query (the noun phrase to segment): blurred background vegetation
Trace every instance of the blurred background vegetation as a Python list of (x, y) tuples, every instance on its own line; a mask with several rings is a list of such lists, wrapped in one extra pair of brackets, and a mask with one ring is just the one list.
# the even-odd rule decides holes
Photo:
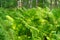
[(60, 40), (60, 0), (0, 0), (0, 40)]
[(8, 8), (13, 7), (13, 8), (16, 7), (22, 7), (29, 8), (38, 7), (36, 6), (44, 8), (47, 7), (51, 9), (52, 8), (59, 8), (60, 6), (60, 0), (0, 0), (0, 7)]

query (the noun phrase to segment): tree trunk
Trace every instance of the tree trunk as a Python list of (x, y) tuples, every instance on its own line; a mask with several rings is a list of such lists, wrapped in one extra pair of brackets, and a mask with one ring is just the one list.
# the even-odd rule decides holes
[(57, 8), (58, 7), (57, 2), (57, 0), (55, 0), (55, 8)]
[(52, 0), (50, 0), (50, 10), (52, 10)]
[(36, 7), (38, 7), (38, 0), (36, 0)]
[(20, 8), (22, 7), (22, 0), (19, 0), (17, 1), (18, 5), (17, 7)]
[(32, 0), (29, 0), (29, 8), (32, 8)]

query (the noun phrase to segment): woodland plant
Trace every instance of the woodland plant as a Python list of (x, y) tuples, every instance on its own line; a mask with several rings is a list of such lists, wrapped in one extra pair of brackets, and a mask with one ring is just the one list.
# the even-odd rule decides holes
[[(17, 40), (60, 40), (59, 36), (60, 37), (59, 33), (60, 34), (59, 28), (60, 28), (60, 24), (59, 24), (60, 23), (59, 20), (57, 20), (55, 14), (47, 8), (46, 9), (43, 9), (39, 7), (38, 8), (26, 9), (25, 8), (22, 9), (21, 7), (20, 9), (2, 9), (2, 10), (0, 10), (0, 15), (1, 15), (0, 20), (1, 22), (0, 22), (0, 30), (1, 31), (0, 34), (1, 35), (0, 38), (1, 40), (16, 40), (17, 39)], [(60, 19), (58, 18), (58, 19)], [(2, 33), (4, 33), (2, 34)], [(7, 36), (5, 37), (5, 36)], [(4, 14), (3, 13), (4, 13)], [(58, 15), (59, 16), (59, 15)], [(3, 36), (4, 36), (4, 37)], [(7, 39), (6, 39), (7, 38)]]

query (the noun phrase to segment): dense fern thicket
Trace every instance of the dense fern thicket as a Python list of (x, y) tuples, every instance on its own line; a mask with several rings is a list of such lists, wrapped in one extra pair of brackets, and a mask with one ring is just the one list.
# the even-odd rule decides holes
[[(54, 10), (50, 11), (48, 8), (44, 9), (38, 7), (38, 8), (27, 9), (23, 8), (22, 10), (22, 8), (18, 9), (8, 9), (0, 8), (0, 40), (60, 40), (60, 16), (59, 15), (60, 11)], [(58, 12), (58, 13), (57, 14), (57, 12)]]

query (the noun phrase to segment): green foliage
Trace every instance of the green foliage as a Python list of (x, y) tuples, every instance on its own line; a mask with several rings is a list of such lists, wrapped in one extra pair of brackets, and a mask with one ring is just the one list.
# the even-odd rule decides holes
[[(60, 40), (60, 24), (58, 23), (60, 23), (58, 19), (60, 18), (56, 18), (58, 17), (53, 13), (55, 12), (51, 12), (48, 8), (44, 9), (43, 9), (39, 7), (37, 8), (27, 9), (23, 8), (22, 10), (22, 8), (18, 9), (6, 9), (0, 8), (1, 9), (0, 12), (0, 32), (1, 30), (0, 35), (1, 35), (0, 38), (2, 40)], [(54, 11), (54, 10), (53, 9), (53, 11)], [(56, 10), (56, 12), (57, 12), (57, 11)], [(4, 13), (4, 14), (3, 15), (3, 13)], [(58, 16), (59, 16), (59, 15), (58, 14)]]
[(0, 0), (0, 7), (9, 8), (16, 7), (17, 5), (17, 4), (16, 0)]

